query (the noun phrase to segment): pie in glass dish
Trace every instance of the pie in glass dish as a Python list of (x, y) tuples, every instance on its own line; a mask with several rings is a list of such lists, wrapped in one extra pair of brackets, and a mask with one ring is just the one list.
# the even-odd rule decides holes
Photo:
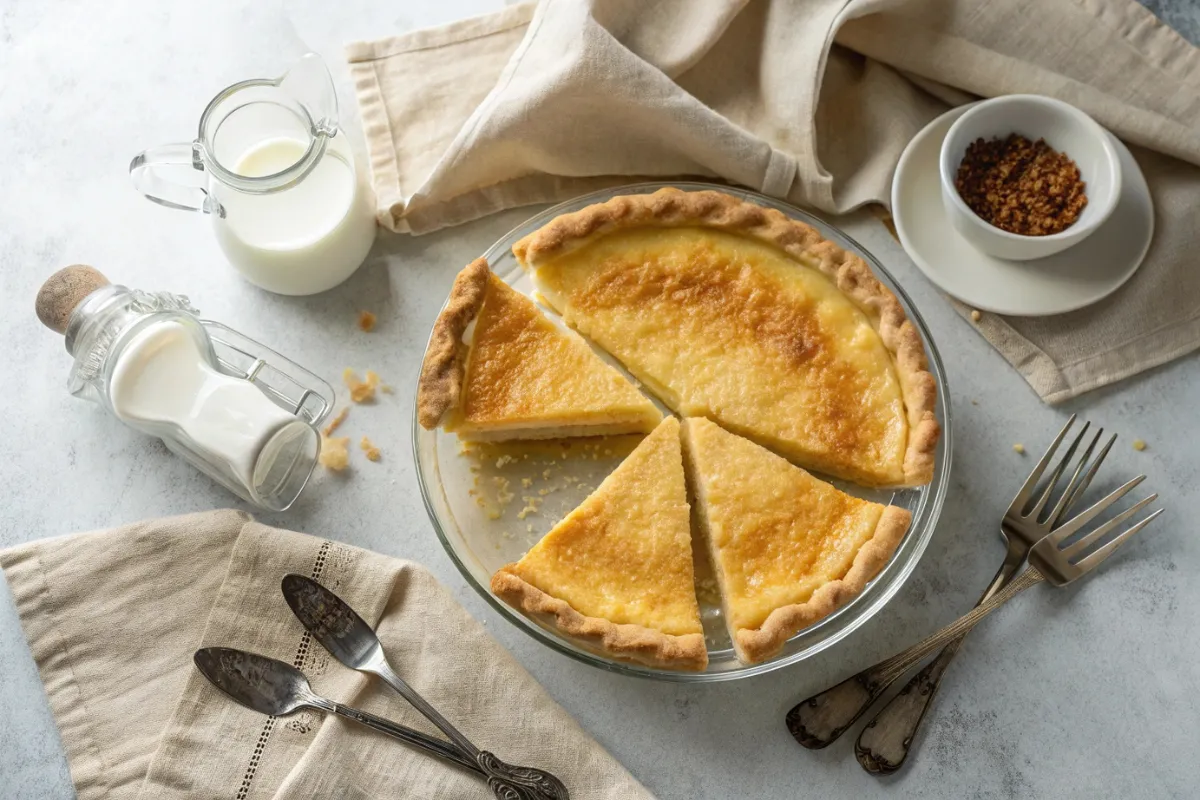
[(694, 582), (692, 543), (678, 420), (669, 416), (578, 506), (515, 563), (500, 568), (491, 579), (492, 592), (518, 610), (552, 628), (577, 645), (614, 658), (662, 668), (703, 671), (708, 662)]
[(556, 325), (544, 316), (529, 297), (511, 288), (491, 272), (485, 259), (479, 258), (462, 270), (455, 280), (447, 305), (438, 317), (425, 356), (418, 387), (418, 420), (425, 429), (442, 427), (474, 442), (650, 432), (663, 417), (655, 405), (613, 367), (603, 361), (577, 334)]
[(727, 431), (705, 418), (689, 418), (683, 422), (682, 431), (689, 488), (696, 507), (701, 537), (705, 542), (721, 594), (724, 618), (738, 658), (747, 663), (758, 663), (776, 654), (790, 637), (829, 615), (858, 594), (887, 563), (909, 527), (911, 516), (907, 510), (863, 500), (843, 493), (755, 443)]
[(559, 217), (517, 242), (513, 252), (544, 298), (570, 325), (620, 361), (638, 381), (681, 416), (707, 417), (806, 468), (868, 486), (919, 486), (931, 481), (939, 426), (935, 416), (936, 389), (918, 332), (895, 297), (860, 258), (825, 239), (815, 228), (776, 211), (715, 191), (684, 192), (666, 187), (652, 194), (620, 196)]

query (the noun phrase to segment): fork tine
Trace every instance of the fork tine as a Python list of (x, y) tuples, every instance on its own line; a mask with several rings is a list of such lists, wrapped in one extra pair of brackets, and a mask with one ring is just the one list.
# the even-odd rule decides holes
[(1158, 498), (1159, 494), (1155, 493), (1143, 499), (1115, 516), (1096, 529), (1060, 551), (1061, 557), (1071, 560), (1083, 552), (1094, 543), (1102, 540), (1118, 526), (1133, 516), (1144, 507)]
[(1027, 503), (1033, 491), (1057, 449), (1076, 420), (1077, 416), (1073, 413), (1037, 464), (1011, 504), (1010, 509), (1016, 513), (1020, 513)]
[[(1097, 432), (1085, 450), (1074, 473), (1055, 506), (1047, 518), (1047, 522), (1052, 526), (1056, 524), (1060, 517), (1081, 493), (1078, 489), (1091, 456), (1103, 433), (1102, 427)], [(1090, 472), (1093, 476), (1108, 451), (1104, 451)]]
[(1079, 531), (1085, 525), (1146, 479), (1146, 475), (1139, 475), (1100, 500), (1062, 525), (1047, 537), (1057, 545)]
[[(1097, 473), (1101, 465), (1111, 449), (1117, 438), (1117, 434), (1113, 433), (1095, 460), (1082, 481), (1070, 495), (1069, 499), (1064, 508), (1064, 512), (1072, 507), (1076, 501), (1082, 497)], [(1097, 435), (1098, 436), (1103, 432), (1102, 428)]]
[(1162, 513), (1164, 509), (1159, 508), (1149, 515), (1085, 558), (1076, 563), (1076, 567), (1085, 573), (1099, 565), (1120, 546)]
[(1090, 422), (1086, 422), (1051, 475), (1043, 492), (1035, 505), (1027, 516), (1035, 521), (1039, 519), (1044, 508), (1052, 494), (1061, 476), (1073, 458), (1076, 450), (1083, 439), (1090, 426)]

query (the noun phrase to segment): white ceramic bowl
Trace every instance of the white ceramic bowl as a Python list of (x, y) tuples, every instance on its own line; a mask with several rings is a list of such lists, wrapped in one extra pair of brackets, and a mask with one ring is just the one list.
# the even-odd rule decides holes
[[(940, 178), (943, 202), (949, 219), (955, 230), (976, 248), (995, 257), (1013, 260), (1038, 259), (1062, 251), (1083, 240), (1107, 220), (1115, 208), (1121, 189), (1121, 173), (1118, 156), (1110, 134), (1079, 109), (1052, 98), (1035, 95), (1008, 95), (984, 101), (970, 109), (952, 125), (943, 142), (940, 155)], [(978, 139), (1006, 138), (1012, 132), (1034, 141), (1040, 138), (1075, 162), (1086, 185), (1087, 204), (1075, 223), (1061, 232), (1044, 236), (1028, 236), (1005, 231), (983, 220), (966, 205), (955, 187), (955, 176), (969, 144)]]

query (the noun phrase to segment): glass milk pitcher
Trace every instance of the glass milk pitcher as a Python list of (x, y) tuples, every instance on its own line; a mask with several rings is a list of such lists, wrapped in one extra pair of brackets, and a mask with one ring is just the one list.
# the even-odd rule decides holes
[(366, 181), (359, 175), (344, 133), (339, 133), (336, 93), (329, 71), (317, 54), (306, 54), (279, 79), (248, 79), (224, 89), (208, 104), (200, 119), (196, 140), (149, 149), (135, 157), (129, 166), (134, 186), (149, 199), (167, 207), (209, 214), (217, 240), (228, 261), (253, 283), (277, 294), (308, 295), (329, 289), (347, 279), (364, 261), (374, 241), (375, 225), (372, 196)]

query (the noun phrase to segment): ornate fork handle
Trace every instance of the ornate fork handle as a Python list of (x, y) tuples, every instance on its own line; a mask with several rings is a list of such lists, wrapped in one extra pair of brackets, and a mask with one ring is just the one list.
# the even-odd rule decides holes
[(489, 787), (498, 800), (569, 800), (569, 792), (561, 781), (551, 774), (539, 769), (508, 764), (487, 751), (479, 751), (477, 761), (487, 778)]
[(1045, 579), (1036, 569), (1029, 568), (989, 600), (962, 617), (904, 651), (863, 671), (820, 693), (800, 702), (787, 713), (786, 722), (789, 731), (802, 746), (811, 749), (823, 748), (840, 737), (891, 684), (933, 651), (964, 635), (984, 617), (1022, 591)]

